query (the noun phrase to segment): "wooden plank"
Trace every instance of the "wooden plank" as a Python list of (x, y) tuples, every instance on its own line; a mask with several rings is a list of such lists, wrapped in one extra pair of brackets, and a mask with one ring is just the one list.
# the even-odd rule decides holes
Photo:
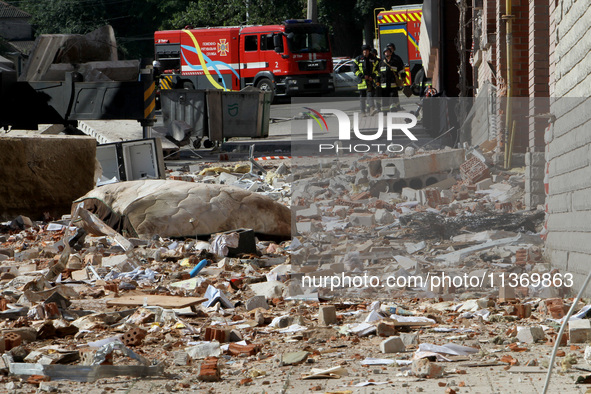
[(148, 306), (159, 306), (165, 308), (182, 308), (201, 303), (207, 300), (206, 298), (194, 297), (169, 296), (157, 295), (137, 295), (135, 296), (128, 296), (111, 299), (107, 301), (107, 306), (143, 306), (145, 302)]

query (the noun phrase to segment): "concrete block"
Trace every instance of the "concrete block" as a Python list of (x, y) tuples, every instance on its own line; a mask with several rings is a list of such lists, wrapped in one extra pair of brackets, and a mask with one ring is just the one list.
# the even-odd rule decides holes
[(316, 217), (321, 215), (321, 214), (320, 210), (316, 204), (311, 204), (309, 208), (305, 209), (298, 210), (296, 213), (296, 216), (299, 216), (307, 218)]
[(310, 222), (297, 222), (296, 225), (297, 232), (301, 234), (308, 233), (310, 233), (316, 230), (317, 228), (314, 222), (308, 221)]
[(383, 174), (390, 177), (398, 177), (404, 179), (413, 178), (443, 172), (448, 172), (455, 169), (458, 169), (464, 160), (464, 153), (463, 149), (448, 149), (425, 154), (417, 154), (411, 157), (402, 157), (382, 160)]
[(506, 286), (499, 286), (499, 292), (498, 301), (501, 302), (506, 302), (510, 300), (514, 300), (516, 298), (515, 291), (514, 287), (508, 285)]
[(0, 141), (0, 190), (4, 190), (3, 197), (0, 201), (0, 220), (9, 220), (19, 215), (25, 215), (34, 220), (42, 219), (45, 211), (55, 218), (70, 212), (72, 202), (94, 188), (95, 180), (96, 139), (90, 137), (68, 136), (3, 136)]
[(493, 183), (491, 178), (487, 178), (483, 180), (476, 183), (476, 189), (479, 190), (486, 190), (490, 188), (490, 187)]
[(538, 166), (544, 166), (545, 162), (545, 153), (543, 152), (527, 152), (525, 155), (525, 162), (526, 166), (531, 166), (529, 165)]
[(338, 321), (336, 315), (336, 309), (334, 305), (322, 305), (319, 307), (318, 320), (318, 324), (321, 326), (330, 326), (336, 324)]
[(87, 265), (89, 264), (95, 266), (101, 266), (103, 256), (100, 254), (95, 253), (91, 253), (84, 256), (84, 264)]
[(267, 303), (266, 297), (261, 295), (257, 295), (248, 299), (245, 304), (247, 311), (250, 311), (258, 308), (269, 309), (269, 307)]
[(524, 327), (518, 328), (517, 339), (521, 342), (532, 344), (545, 339), (544, 331), (543, 331), (542, 327), (536, 326), (532, 327)]
[(393, 193), (385, 192), (381, 192), (379, 195), (379, 200), (386, 201), (384, 202), (390, 203), (401, 198), (401, 197), (400, 193)]
[(543, 166), (538, 167), (532, 166), (528, 166), (530, 167), (526, 167), (525, 176), (526, 183), (529, 180), (543, 180), (545, 175), (545, 167)]
[(128, 258), (125, 254), (120, 254), (122, 255), (114, 255), (110, 256), (102, 257), (101, 262), (102, 260), (102, 266), (108, 268), (117, 266), (125, 262)]
[(421, 358), (412, 362), (411, 369), (412, 373), (417, 377), (422, 378), (429, 378), (434, 379), (443, 377), (444, 373), (444, 368), (440, 365), (434, 362), (429, 361), (427, 358)]
[(276, 281), (269, 281), (265, 282), (250, 284), (249, 287), (256, 295), (260, 295), (264, 296), (268, 299), (278, 298), (283, 297), (284, 289), (287, 287), (282, 282)]
[(386, 339), (380, 343), (380, 350), (384, 353), (393, 353), (404, 352), (406, 349), (404, 343), (400, 337), (395, 336), (390, 338)]
[(40, 252), (38, 248), (29, 248), (31, 249), (27, 249), (20, 252), (16, 252), (14, 256), (15, 261), (20, 262), (26, 261), (38, 258), (40, 256)]
[(71, 271), (80, 270), (84, 267), (83, 265), (82, 258), (77, 254), (71, 254), (66, 265), (66, 269), (73, 270)]
[(454, 194), (451, 190), (441, 190), (440, 194), (441, 198), (442, 199), (446, 199), (451, 202), (453, 198)]
[(393, 215), (388, 211), (385, 209), (377, 209), (375, 213), (374, 214), (375, 221), (377, 224), (381, 224), (383, 225), (392, 223), (395, 219)]
[(438, 189), (443, 191), (449, 189), (457, 182), (455, 178), (451, 177), (453, 178), (447, 178), (443, 180), (436, 183), (430, 185), (429, 187)]
[(187, 352), (183, 351), (177, 351), (173, 352), (173, 361), (174, 365), (181, 366), (185, 366), (189, 364), (191, 360)]
[(221, 352), (220, 345), (218, 342), (205, 342), (194, 346), (186, 348), (185, 349), (189, 356), (192, 360), (203, 359), (207, 357), (215, 356), (219, 356)]
[(573, 320), (569, 321), (569, 339), (570, 343), (583, 343), (588, 342), (591, 338), (591, 320), (585, 319), (579, 320)]
[(406, 187), (402, 189), (402, 198), (407, 201), (419, 201), (420, 198), (417, 192), (419, 192), (417, 190), (410, 188)]
[(418, 334), (414, 333), (400, 333), (400, 337), (405, 346), (416, 345), (420, 344), (419, 343), (419, 338)]
[(217, 180), (220, 184), (232, 185), (232, 184), (236, 183), (239, 179), (237, 176), (229, 174), (230, 173), (221, 172)]
[(350, 216), (350, 220), (349, 221), (352, 225), (356, 226), (367, 227), (372, 227), (375, 223), (375, 219), (373, 214), (369, 213), (355, 213)]
[(591, 210), (591, 200), (589, 197), (590, 189), (584, 189), (573, 192), (572, 197), (572, 206), (574, 210), (578, 211)]

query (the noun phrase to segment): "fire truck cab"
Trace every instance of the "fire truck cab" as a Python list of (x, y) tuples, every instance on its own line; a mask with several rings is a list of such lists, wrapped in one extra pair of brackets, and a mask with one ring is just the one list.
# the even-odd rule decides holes
[(280, 96), (290, 96), (328, 93), (334, 91), (332, 55), (326, 26), (305, 20), (291, 20), (279, 25), (203, 28), (155, 32), (155, 65), (159, 68), (161, 89), (185, 88), (190, 89), (206, 89), (239, 90), (248, 86), (254, 86)]

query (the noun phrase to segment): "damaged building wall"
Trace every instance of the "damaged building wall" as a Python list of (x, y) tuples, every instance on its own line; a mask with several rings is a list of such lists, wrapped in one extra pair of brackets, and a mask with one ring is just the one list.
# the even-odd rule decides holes
[(0, 140), (0, 206), (0, 220), (7, 220), (19, 215), (27, 215), (34, 219), (42, 218), (46, 211), (55, 218), (70, 211), (72, 201), (91, 190), (94, 186), (95, 159), (96, 153), (96, 141), (90, 137), (66, 136), (2, 136)]
[(551, 65), (553, 80), (550, 88), (557, 98), (551, 105), (552, 114), (557, 118), (547, 133), (548, 189), (547, 203), (548, 217), (547, 249), (554, 267), (574, 273), (577, 280), (575, 284), (580, 284), (590, 268), (591, 246), (589, 242), (591, 215), (591, 201), (588, 196), (591, 191), (591, 167), (589, 162), (591, 145), (591, 114), (588, 88), (591, 82), (591, 9), (587, 0), (579, 0), (570, 2), (558, 2), (554, 15), (556, 36), (551, 38), (556, 42)]
[[(516, 130), (513, 153), (526, 153), (526, 187), (525, 204), (530, 209), (544, 203), (545, 194), (543, 187), (544, 161), (544, 131), (548, 124), (550, 67), (549, 62), (551, 49), (550, 40), (550, 2), (530, 0), (512, 1), (513, 29), (512, 43), (513, 51), (513, 72), (512, 97), (529, 97), (529, 100), (521, 99), (513, 99), (512, 111)], [(484, 0), (481, 7), (474, 8), (474, 79), (478, 82), (476, 103), (490, 101), (489, 95), (491, 86), (496, 88), (496, 102), (488, 106), (480, 105), (482, 110), (488, 110), (488, 122), (482, 122), (483, 116), (475, 116), (472, 120), (470, 136), (463, 137), (475, 145), (481, 143), (483, 138), (496, 139), (498, 152), (504, 152), (506, 139), (508, 135), (505, 121), (506, 99), (508, 92), (507, 63), (506, 21), (503, 17), (507, 13), (505, 0)]]

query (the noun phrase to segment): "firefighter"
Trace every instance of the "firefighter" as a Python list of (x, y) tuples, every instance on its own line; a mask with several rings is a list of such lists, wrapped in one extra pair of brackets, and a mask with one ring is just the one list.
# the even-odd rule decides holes
[(378, 74), (377, 63), (375, 59), (371, 54), (371, 48), (367, 45), (362, 45), (362, 54), (353, 60), (356, 66), (355, 75), (361, 80), (358, 84), (358, 89), (360, 93), (360, 107), (362, 115), (364, 116), (368, 113), (371, 115), (375, 114), (376, 110), (374, 106), (374, 99), (376, 87), (376, 82)]
[(382, 103), (382, 108), (386, 109), (388, 102), (389, 104), (388, 109), (391, 111), (398, 111), (402, 109), (399, 99), (398, 90), (402, 84), (401, 82), (405, 80), (404, 65), (403, 61), (399, 56), (395, 54), (395, 46), (393, 43), (389, 43), (384, 51), (384, 57), (380, 63), (379, 67), (382, 92), (385, 99)]
[(375, 99), (374, 97), (375, 102), (376, 110), (381, 113), (382, 107), (382, 90), (381, 86), (380, 79), (379, 65), (382, 60), (378, 55), (378, 51), (375, 47), (371, 49), (371, 54), (375, 60), (378, 66), (377, 72), (377, 76), (375, 86), (376, 86), (375, 95)]

